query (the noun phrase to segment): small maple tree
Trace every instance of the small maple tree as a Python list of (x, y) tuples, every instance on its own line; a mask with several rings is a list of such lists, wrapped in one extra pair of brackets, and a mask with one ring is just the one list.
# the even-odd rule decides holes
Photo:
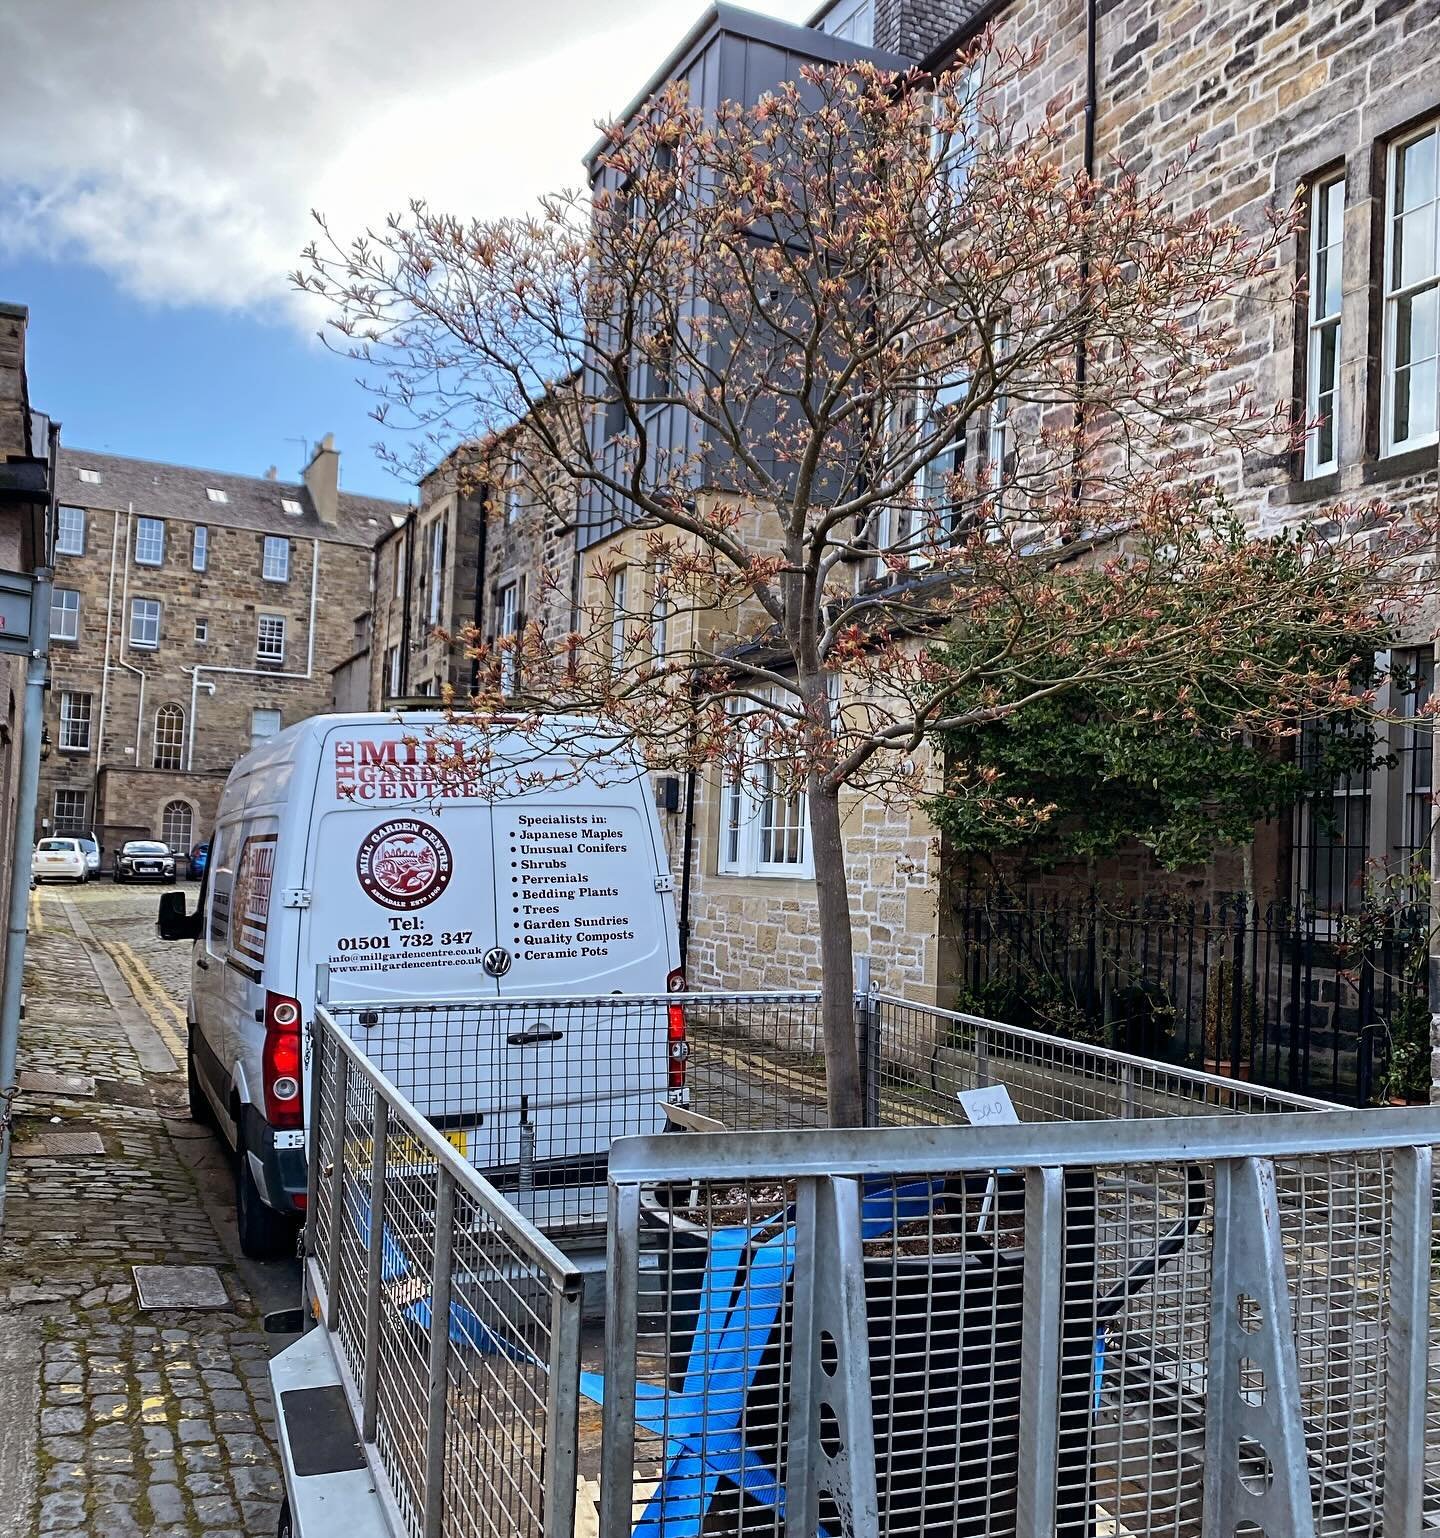
[(538, 622), (488, 645), (475, 637), (480, 686), (461, 708), (480, 731), (521, 674), (527, 698), (599, 716), (656, 767), (714, 768), (804, 805), (816, 887), (829, 1110), (834, 1124), (857, 1124), (864, 1105), (852, 999), (852, 915), (843, 830), (847, 797), (920, 798), (935, 732), (985, 731), (1038, 701), (1098, 685), (1141, 692), (1182, 719), (1221, 677), (1237, 725), (1261, 729), (1355, 701), (1339, 652), (1404, 597), (1407, 537), (1374, 510), (1331, 509), (1274, 537), (1246, 531), (1217, 501), (1211, 476), (1233, 480), (1245, 452), (1294, 448), (1287, 408), (1258, 402), (1238, 368), (1236, 306), (1294, 301), (1279, 257), (1292, 215), (1279, 209), (1254, 229), (1173, 210), (1180, 165), (1145, 182), (1121, 165), (1095, 180), (1076, 167), (1074, 122), (1018, 114), (1035, 58), (983, 41), (956, 69), (901, 78), (864, 64), (811, 68), (760, 101), (702, 114), (674, 84), (606, 136), (591, 189), (548, 196), (528, 219), (464, 219), (418, 204), (354, 241), (323, 231), (296, 282), (329, 303), (331, 344), (367, 366), (380, 420), (409, 430), (423, 460), (524, 420), (527, 502), (572, 528), (638, 528), (653, 581), (617, 593), (619, 556), (602, 544), (559, 637)]

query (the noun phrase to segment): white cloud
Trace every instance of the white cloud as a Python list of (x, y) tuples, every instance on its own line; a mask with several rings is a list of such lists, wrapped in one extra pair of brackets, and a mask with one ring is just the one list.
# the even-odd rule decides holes
[[(633, 0), (605, 16), (584, 0), (303, 0), (123, 0), (6, 0), (0, 7), (0, 57), (25, 61), (15, 90), (0, 93), (0, 254), (66, 254), (90, 262), (143, 300), (265, 309), (291, 306), (286, 276), (312, 232), (309, 209), (324, 209), (338, 232), (354, 231), (417, 195), (468, 216), (519, 212), (542, 193), (578, 181), (597, 120), (626, 106), (698, 14), (700, 0)], [(813, 11), (812, 0), (751, 0), (756, 8), (796, 21)]]

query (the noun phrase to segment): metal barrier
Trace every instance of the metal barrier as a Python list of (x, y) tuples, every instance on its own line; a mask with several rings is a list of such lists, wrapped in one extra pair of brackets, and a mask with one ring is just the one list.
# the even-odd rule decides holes
[[(1250, 1533), (1417, 1535), (1421, 1505), (1440, 1531), (1440, 1250), (1434, 1248), (1429, 1143), (1440, 1142), (1440, 1112), (1336, 1112), (1325, 1103), (879, 995), (856, 996), (870, 1132), (819, 1132), (826, 1110), (817, 995), (690, 995), (399, 1006), (348, 1002), (317, 1011), (309, 1264), (401, 1532), (568, 1533), (574, 1502), (579, 1276), (538, 1233), (580, 1241), (609, 1225), (608, 1372), (582, 1381), (605, 1405), (607, 1538), (772, 1533), (801, 1538), (842, 1531), (839, 1503), (886, 1532), (1124, 1538)], [(1004, 1084), (1024, 1126), (960, 1130), (959, 1090)], [(655, 1138), (671, 1105), (751, 1135)], [(867, 1483), (835, 1488), (837, 1439), (852, 1453), (875, 1447)], [(1237, 1358), (1238, 1294), (1254, 1301), (1262, 1324)]]
[[(600, 1233), (605, 1223), (605, 1168), (610, 1144), (618, 1137), (659, 1132), (667, 1126), (666, 1104), (681, 1106), (734, 1130), (776, 1130), (827, 1125), (819, 994), (756, 993), (514, 999), (427, 1004), (332, 1002), (330, 1016), (401, 1093), (518, 1209), (549, 1234)], [(868, 1124), (897, 1126), (953, 1123), (961, 1118), (956, 1092), (984, 1084), (1005, 1084), (1024, 1120), (1058, 1120), (1322, 1109), (1321, 1102), (879, 995), (857, 995), (855, 1007), (865, 1075)]]
[(307, 1282), (336, 1351), (342, 1380), (391, 1531), (417, 1538), (486, 1534), (573, 1538), (581, 1274), (447, 1142), (321, 1006), (311, 1031), (310, 1182), (305, 1250)]
[(584, 1384), (605, 1406), (600, 1538), (692, 1538), (698, 1534), (982, 1535), (986, 1538), (1224, 1538), (1365, 1534), (1409, 1538), (1440, 1522), (1434, 1435), (1427, 1450), (1426, 1393), (1440, 1361), (1427, 1337), (1426, 1308), (1435, 1286), (1432, 1145), (1440, 1141), (1440, 1112), (1418, 1110), (1037, 1125), (639, 1138), (613, 1150), (606, 1376)]

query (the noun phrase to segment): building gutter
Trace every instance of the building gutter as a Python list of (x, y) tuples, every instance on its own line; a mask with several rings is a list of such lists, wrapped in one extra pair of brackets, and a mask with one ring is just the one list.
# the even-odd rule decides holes
[(192, 691), (186, 755), (186, 773), (193, 772), (193, 761), (199, 688), (203, 686), (200, 679), (201, 672), (222, 676), (251, 676), (294, 681), (308, 681), (314, 677), (315, 633), (318, 599), (318, 574), (320, 559), (320, 540), (312, 539), (312, 567), (307, 646), (307, 666), (304, 672), (271, 670), (258, 668), (198, 665), (192, 670)]
[(18, 1041), (28, 929), (30, 878), (34, 852), (45, 693), (48, 678), (50, 615), (53, 573), (50, 533), (53, 529), (57, 479), (59, 428), (53, 421), (49, 427), (48, 460), (49, 483), (43, 534), (34, 551), (31, 648), (27, 659), (23, 727), (12, 841), (12, 865), (3, 977), (0, 981), (0, 1233), (4, 1227), (4, 1206), (11, 1142), (13, 1109), (17, 1092)]

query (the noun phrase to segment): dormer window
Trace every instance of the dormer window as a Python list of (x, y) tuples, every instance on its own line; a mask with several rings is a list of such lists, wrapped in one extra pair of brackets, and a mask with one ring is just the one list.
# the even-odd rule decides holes
[(303, 514), (303, 508), (300, 502), (291, 498), (281, 498), (281, 504), (282, 510), (288, 514), (298, 516)]
[(94, 469), (82, 468), (78, 470), (79, 479), (82, 483), (94, 485), (102, 484), (102, 476), (100, 472)]
[(224, 490), (207, 486), (206, 491), (207, 498), (210, 502), (220, 504), (228, 503), (228, 495)]

